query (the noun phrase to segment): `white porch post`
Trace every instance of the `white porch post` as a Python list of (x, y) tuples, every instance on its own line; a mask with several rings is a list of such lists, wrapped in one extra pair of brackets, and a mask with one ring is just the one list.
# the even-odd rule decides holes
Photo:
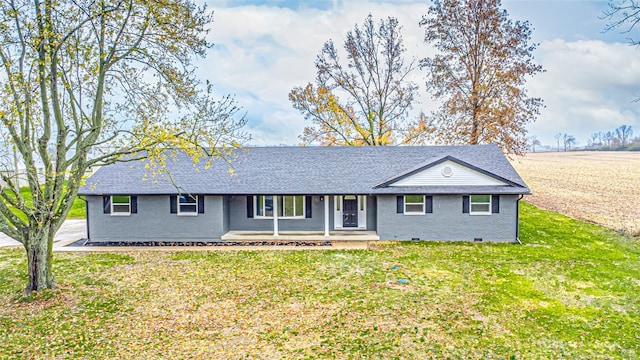
[(273, 236), (275, 237), (279, 236), (278, 229), (278, 196), (274, 195), (272, 199), (273, 222)]
[(324, 235), (325, 237), (329, 237), (330, 236), (329, 229), (329, 222), (330, 224), (329, 217), (329, 204), (330, 196), (325, 194), (324, 199), (324, 221), (325, 231)]

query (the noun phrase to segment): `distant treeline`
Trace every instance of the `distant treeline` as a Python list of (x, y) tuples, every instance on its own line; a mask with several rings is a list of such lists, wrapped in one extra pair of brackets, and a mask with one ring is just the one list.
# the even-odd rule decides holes
[(611, 131), (593, 133), (589, 138), (585, 149), (594, 150), (604, 150), (627, 151), (640, 151), (640, 136), (633, 137), (633, 130), (631, 126), (623, 125)]

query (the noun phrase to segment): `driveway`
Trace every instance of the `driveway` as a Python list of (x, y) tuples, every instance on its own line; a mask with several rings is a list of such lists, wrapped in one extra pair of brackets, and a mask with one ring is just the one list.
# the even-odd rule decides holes
[[(56, 234), (54, 240), (54, 244), (62, 241), (66, 242), (78, 240), (87, 237), (86, 230), (86, 220), (82, 219), (69, 219), (64, 222), (61, 227)], [(0, 247), (11, 246), (20, 246), (21, 244), (17, 241), (2, 233), (0, 233)]]

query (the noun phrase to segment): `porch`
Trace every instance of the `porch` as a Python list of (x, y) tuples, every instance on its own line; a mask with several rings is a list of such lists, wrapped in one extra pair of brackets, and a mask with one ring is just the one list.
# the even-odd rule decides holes
[(330, 231), (327, 237), (323, 231), (280, 231), (276, 236), (273, 231), (230, 231), (221, 236), (221, 240), (226, 241), (297, 241), (301, 242), (330, 241), (370, 241), (381, 240), (375, 231)]

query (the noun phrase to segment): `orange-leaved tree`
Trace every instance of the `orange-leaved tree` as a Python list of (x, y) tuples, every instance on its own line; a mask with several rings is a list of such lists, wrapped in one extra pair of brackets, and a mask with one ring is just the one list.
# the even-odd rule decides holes
[(420, 23), (425, 29), (425, 42), (439, 51), (437, 55), (422, 60), (420, 66), (427, 71), (427, 88), (434, 98), (442, 102), (440, 108), (429, 117), (430, 130), (422, 133), (422, 140), (448, 144), (472, 144), (495, 143), (507, 154), (521, 154), (528, 148), (526, 124), (535, 121), (543, 104), (542, 99), (528, 96), (525, 85), (528, 78), (542, 71), (542, 67), (533, 61), (533, 52), (537, 45), (530, 41), (532, 32), (528, 22), (512, 21), (505, 10), (501, 8), (501, 0), (436, 0)]

